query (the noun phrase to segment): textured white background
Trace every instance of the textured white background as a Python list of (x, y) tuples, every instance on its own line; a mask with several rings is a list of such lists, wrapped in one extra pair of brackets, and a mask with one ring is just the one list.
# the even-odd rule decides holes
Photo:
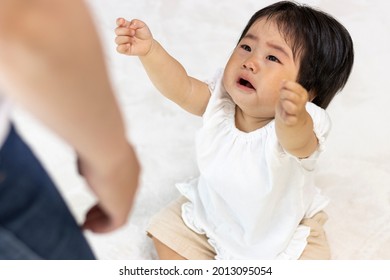
[[(160, 41), (170, 53), (183, 63), (189, 73), (201, 79), (210, 78), (216, 69), (224, 65), (247, 21), (255, 11), (275, 1), (255, 0), (217, 0), (88, 0), (104, 49), (109, 72), (128, 127), (129, 138), (134, 144), (143, 167), (141, 186), (128, 225), (114, 233), (105, 235), (86, 234), (98, 257), (102, 259), (152, 259), (156, 258), (151, 242), (145, 235), (145, 229), (150, 217), (178, 194), (174, 187), (174, 183), (198, 174), (194, 156), (194, 136), (201, 123), (199, 118), (192, 116), (159, 95), (147, 78), (137, 58), (118, 55), (115, 50), (114, 35), (116, 17), (139, 18), (148, 23), (156, 39)], [(326, 226), (333, 259), (390, 259), (390, 127), (390, 90), (388, 85), (390, 32), (389, 2), (385, 0), (333, 0), (315, 1), (303, 1), (331, 14), (341, 21), (351, 33), (355, 44), (355, 63), (351, 78), (344, 90), (334, 99), (328, 110), (333, 122), (333, 129), (329, 138), (327, 149), (321, 160), (317, 183), (332, 200), (327, 209), (330, 218)], [(78, 221), (82, 221), (85, 212), (94, 200), (81, 178), (76, 174), (74, 153), (68, 146), (19, 108), (14, 115), (19, 128), (42, 160), (63, 193)]]

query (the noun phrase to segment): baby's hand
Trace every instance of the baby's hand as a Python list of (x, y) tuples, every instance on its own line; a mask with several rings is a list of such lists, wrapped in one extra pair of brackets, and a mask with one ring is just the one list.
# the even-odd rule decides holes
[(288, 126), (292, 126), (295, 125), (301, 121), (304, 121), (307, 114), (305, 106), (308, 100), (309, 96), (308, 91), (299, 84), (295, 82), (287, 81), (283, 81), (281, 86), (279, 99), (276, 106), (275, 118), (277, 118), (283, 123)]
[(118, 18), (116, 22), (118, 27), (115, 30), (115, 34), (118, 36), (114, 39), (117, 45), (117, 51), (122, 54), (137, 56), (144, 56), (148, 54), (152, 47), (153, 43), (153, 37), (147, 25), (143, 22), (139, 20), (135, 19), (128, 21), (122, 18)]

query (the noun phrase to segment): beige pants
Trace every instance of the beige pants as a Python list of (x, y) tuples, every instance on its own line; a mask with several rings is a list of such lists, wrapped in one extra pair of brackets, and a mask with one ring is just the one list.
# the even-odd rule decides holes
[[(212, 246), (209, 244), (205, 235), (196, 233), (187, 227), (184, 223), (181, 217), (181, 205), (187, 201), (185, 197), (179, 197), (152, 218), (150, 225), (147, 231), (149, 236), (157, 239), (186, 259), (193, 260), (212, 260), (215, 256), (215, 252)], [(330, 259), (330, 252), (323, 226), (327, 219), (327, 215), (323, 212), (319, 212), (311, 218), (302, 220), (300, 224), (310, 227), (311, 231), (307, 239), (307, 245), (299, 259), (302, 260), (321, 260)]]

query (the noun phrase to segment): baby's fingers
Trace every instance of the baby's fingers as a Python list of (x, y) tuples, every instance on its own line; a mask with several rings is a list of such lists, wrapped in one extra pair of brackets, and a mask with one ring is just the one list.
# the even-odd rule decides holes
[(135, 30), (133, 29), (122, 27), (117, 27), (115, 30), (115, 34), (118, 36), (134, 36), (135, 34)]
[(280, 98), (289, 100), (294, 103), (306, 103), (308, 99), (308, 93), (305, 88), (302, 87), (299, 83), (288, 81), (283, 81), (281, 87)]
[(127, 19), (121, 18), (117, 18), (116, 23), (118, 27), (129, 27), (131, 23), (132, 22), (125, 20)]
[(116, 49), (118, 53), (123, 54), (128, 54), (130, 49), (130, 44), (120, 44), (122, 45), (118, 45)]
[(137, 29), (143, 28), (147, 25), (144, 22), (138, 19), (134, 19), (132, 20), (127, 24), (129, 24), (128, 26), (132, 28)]
[(124, 44), (128, 44), (131, 43), (131, 37), (127, 36), (117, 36), (115, 39), (115, 43), (118, 45)]
[(279, 104), (281, 112), (283, 112), (283, 117), (286, 121), (289, 116), (289, 118), (294, 117), (294, 118), (298, 115), (300, 111), (300, 107), (296, 104), (288, 100), (280, 100)]
[(294, 104), (287, 102), (282, 102), (280, 99), (276, 106), (276, 113), (275, 118), (279, 120), (280, 122), (285, 124), (286, 125), (294, 125), (297, 121), (297, 117), (294, 113), (294, 111), (290, 106), (294, 107)]
[(118, 18), (116, 21), (116, 23), (118, 27), (127, 28), (137, 29), (145, 27), (147, 25), (142, 21), (137, 19), (133, 19), (130, 21), (127, 20), (123, 18)]

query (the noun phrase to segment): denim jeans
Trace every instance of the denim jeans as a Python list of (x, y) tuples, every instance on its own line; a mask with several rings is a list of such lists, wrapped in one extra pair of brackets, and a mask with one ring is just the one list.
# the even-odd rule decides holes
[(73, 260), (80, 259), (95, 259), (94, 255), (83, 234), (60, 194), (45, 170), (29, 148), (23, 141), (12, 126), (9, 134), (0, 151), (0, 259), (54, 259), (58, 260), (65, 259)]

